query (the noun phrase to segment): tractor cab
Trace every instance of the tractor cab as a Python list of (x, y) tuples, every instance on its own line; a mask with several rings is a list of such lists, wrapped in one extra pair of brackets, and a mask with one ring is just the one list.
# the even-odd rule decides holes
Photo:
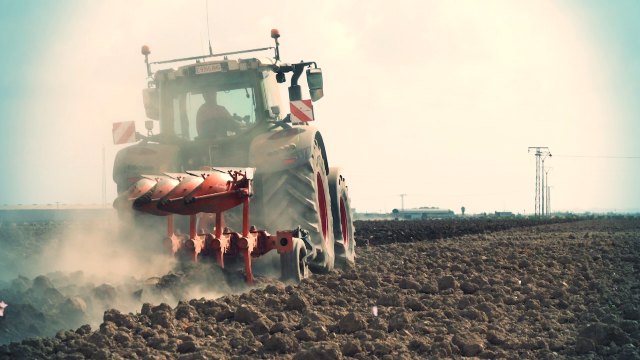
[(177, 69), (160, 70), (155, 75), (153, 86), (143, 91), (144, 106), (148, 117), (160, 121), (160, 139), (186, 141), (205, 141), (222, 140), (248, 133), (259, 124), (277, 120), (280, 107), (280, 98), (276, 80), (276, 75), (271, 69), (272, 62), (255, 59), (241, 59), (204, 62), (183, 66)]

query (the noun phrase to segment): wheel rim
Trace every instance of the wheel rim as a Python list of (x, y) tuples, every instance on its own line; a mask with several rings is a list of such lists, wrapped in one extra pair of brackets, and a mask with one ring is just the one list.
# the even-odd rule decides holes
[(345, 206), (343, 198), (341, 196), (340, 201), (340, 218), (343, 243), (346, 249), (348, 250), (349, 243), (350, 241), (349, 237), (348, 224), (348, 220), (346, 210), (346, 206)]
[(321, 224), (322, 230), (323, 242), (327, 243), (328, 221), (327, 206), (324, 185), (321, 174), (318, 171), (317, 176), (317, 194)]

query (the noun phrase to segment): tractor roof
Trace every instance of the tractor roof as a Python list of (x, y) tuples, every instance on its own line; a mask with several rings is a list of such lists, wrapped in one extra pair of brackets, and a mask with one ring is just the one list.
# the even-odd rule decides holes
[(269, 68), (275, 64), (273, 59), (266, 57), (264, 58), (232, 59), (216, 60), (203, 62), (199, 62), (181, 66), (177, 68), (172, 68), (155, 71), (155, 80), (171, 80), (178, 77), (189, 76), (212, 73), (238, 71), (253, 70), (261, 68)]

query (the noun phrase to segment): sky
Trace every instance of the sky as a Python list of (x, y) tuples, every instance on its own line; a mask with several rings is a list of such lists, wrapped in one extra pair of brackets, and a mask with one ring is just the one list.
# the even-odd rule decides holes
[[(487, 1), (281, 1), (275, 6), (208, 0), (209, 26), (214, 53), (273, 45), (268, 31), (278, 27), (283, 61), (316, 61), (323, 70), (326, 97), (314, 104), (316, 123), (324, 138), (331, 166), (341, 166), (348, 182), (353, 206), (359, 211), (386, 212), (401, 206), (400, 194), (404, 194), (404, 208), (432, 206), (473, 213), (500, 211), (531, 214), (534, 210), (535, 156), (526, 150), (531, 146), (548, 146), (553, 156), (544, 162), (548, 169), (552, 211), (640, 211), (640, 158), (639, 125), (640, 55), (640, 4), (633, 0)], [(150, 45), (152, 61), (207, 53), (207, 0), (162, 1), (0, 0), (0, 154), (0, 204), (94, 204), (102, 202), (102, 184), (106, 168), (108, 204), (117, 194), (110, 175), (115, 153), (123, 147), (111, 144), (112, 122), (135, 120), (141, 130), (145, 119), (141, 90), (147, 85), (141, 45)], [(106, 167), (101, 160), (105, 148)]]

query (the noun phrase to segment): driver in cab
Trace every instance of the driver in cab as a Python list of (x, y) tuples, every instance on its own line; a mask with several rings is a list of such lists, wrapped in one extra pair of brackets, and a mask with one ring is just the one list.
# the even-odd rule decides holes
[(240, 124), (236, 122), (225, 107), (217, 104), (217, 91), (210, 89), (203, 92), (203, 96), (205, 103), (200, 106), (196, 116), (196, 128), (199, 136), (203, 137), (222, 138), (227, 137), (231, 133), (238, 133), (241, 128)]

